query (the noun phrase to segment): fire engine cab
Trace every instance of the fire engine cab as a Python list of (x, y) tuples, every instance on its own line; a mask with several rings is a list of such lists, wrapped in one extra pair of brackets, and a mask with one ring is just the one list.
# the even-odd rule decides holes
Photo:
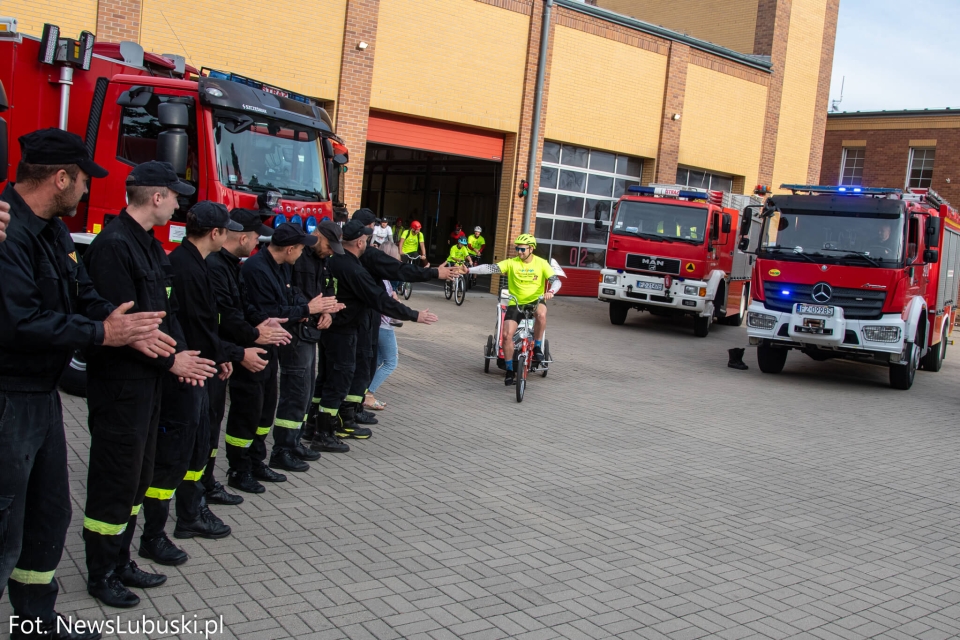
[[(955, 210), (932, 190), (902, 190), (881, 188), (783, 185), (792, 194), (771, 196), (757, 211), (759, 230), (753, 274), (753, 299), (747, 314), (749, 344), (757, 347), (759, 369), (768, 374), (783, 370), (789, 350), (799, 350), (818, 362), (841, 357), (888, 366), (890, 386), (899, 389), (911, 388), (918, 368), (938, 372), (942, 364), (955, 317), (960, 273), (960, 218)], [(755, 221), (745, 213), (740, 234), (745, 237)], [(741, 246), (744, 250), (753, 243), (743, 236)]]
[[(656, 315), (692, 315), (694, 319), (694, 334), (699, 337), (707, 336), (713, 321), (735, 326), (740, 326), (749, 300), (749, 274), (751, 258), (737, 248), (737, 230), (742, 208), (752, 202), (751, 198), (715, 191), (711, 192), (674, 185), (632, 186), (616, 204), (608, 238), (605, 268), (601, 271), (598, 299), (609, 304), (609, 318), (614, 325), (623, 325), (630, 309), (646, 311)], [(597, 229), (602, 228), (602, 213), (599, 207), (596, 212)]]

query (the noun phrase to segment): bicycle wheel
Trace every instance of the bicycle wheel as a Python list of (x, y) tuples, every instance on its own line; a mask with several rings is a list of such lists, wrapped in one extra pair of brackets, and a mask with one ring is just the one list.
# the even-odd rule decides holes
[(405, 300), (409, 300), (412, 293), (412, 284), (408, 282), (403, 282), (403, 297)]
[(449, 280), (444, 281), (444, 295), (447, 300), (450, 300), (453, 295), (453, 283)]
[(544, 361), (541, 365), (542, 373), (541, 371), (541, 376), (545, 378), (547, 376), (549, 368), (549, 363), (552, 359), (550, 352), (548, 340), (544, 340), (543, 345)]
[(518, 369), (515, 373), (516, 377), (515, 387), (516, 391), (516, 398), (518, 403), (523, 401), (525, 391), (527, 370), (526, 363), (527, 357), (525, 353), (521, 353), (517, 359), (517, 365)]
[(465, 299), (465, 286), (464, 279), (462, 276), (456, 279), (455, 290), (455, 302), (457, 306), (461, 306)]
[(484, 354), (485, 357), (484, 362), (484, 372), (489, 374), (490, 363), (491, 359), (494, 355), (494, 350), (495, 348), (493, 335), (488, 335), (488, 339), (485, 347)]

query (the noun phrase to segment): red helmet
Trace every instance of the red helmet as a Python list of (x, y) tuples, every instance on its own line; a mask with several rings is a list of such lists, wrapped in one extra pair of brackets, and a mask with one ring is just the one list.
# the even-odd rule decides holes
[(421, 227), (421, 223), (415, 220), (411, 222), (410, 226), (410, 230), (415, 232), (420, 231)]

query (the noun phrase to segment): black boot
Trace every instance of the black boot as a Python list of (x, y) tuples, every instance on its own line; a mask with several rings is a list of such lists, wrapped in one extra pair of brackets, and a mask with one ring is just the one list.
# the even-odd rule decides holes
[(357, 424), (366, 425), (371, 425), (378, 424), (378, 420), (373, 413), (365, 409), (362, 402), (352, 403), (355, 413), (355, 420)]
[(286, 482), (287, 479), (285, 475), (274, 471), (262, 463), (255, 463), (252, 472), (254, 478), (261, 481), (278, 483), (281, 482)]
[(313, 462), (321, 458), (321, 454), (317, 451), (313, 451), (302, 444), (303, 443), (298, 442), (297, 446), (293, 449), (289, 451), (293, 456), (303, 461), (309, 462)]
[(310, 448), (315, 451), (319, 451), (335, 453), (347, 453), (351, 448), (334, 435), (334, 431), (339, 425), (339, 421), (338, 417), (325, 413), (321, 413), (319, 417), (319, 423)]
[(188, 555), (182, 550), (172, 543), (164, 532), (162, 535), (152, 538), (141, 538), (140, 547), (138, 553), (139, 556), (165, 566), (177, 566), (185, 563), (188, 559)]
[(211, 504), (218, 504), (231, 506), (240, 504), (244, 501), (243, 497), (238, 495), (229, 493), (220, 482), (214, 480), (212, 488), (208, 489), (204, 496), (206, 501)]
[(728, 367), (740, 370), (746, 370), (750, 368), (743, 361), (743, 356), (745, 352), (745, 348), (733, 348), (728, 350), (729, 357), (728, 362)]
[(337, 426), (335, 428), (334, 435), (340, 438), (369, 439), (372, 435), (372, 430), (358, 425), (355, 420), (355, 412), (352, 402), (341, 406), (338, 416), (339, 418)]
[(183, 539), (198, 537), (209, 539), (218, 539), (230, 536), (231, 528), (209, 510), (206, 504), (201, 504), (198, 518), (192, 522), (178, 519), (174, 533), (174, 538)]
[(312, 440), (316, 432), (317, 423), (318, 419), (317, 415), (318, 411), (317, 406), (319, 405), (311, 404), (307, 419), (304, 423), (301, 431), (300, 438), (309, 442)]
[(228, 473), (228, 486), (247, 493), (259, 494), (265, 492), (265, 488), (255, 479), (250, 471), (241, 472), (230, 470)]
[(124, 566), (118, 567), (116, 572), (122, 584), (127, 587), (147, 588), (151, 588), (159, 586), (165, 583), (167, 579), (165, 575), (157, 573), (151, 573), (141, 570), (134, 561), (130, 561)]
[(269, 465), (271, 468), (294, 472), (303, 472), (309, 470), (309, 464), (294, 455), (293, 450), (287, 449), (278, 449), (273, 451), (270, 457)]
[(140, 598), (125, 586), (113, 571), (102, 578), (88, 582), (87, 590), (89, 594), (107, 606), (118, 608), (131, 608), (137, 606), (140, 602)]
[(54, 612), (56, 617), (53, 621), (46, 623), (41, 623), (28, 633), (23, 631), (21, 626), (11, 632), (10, 639), (15, 640), (41, 639), (52, 640), (99, 640), (103, 637), (100, 631), (70, 631), (66, 619), (59, 623), (57, 619), (63, 619), (61, 615)]

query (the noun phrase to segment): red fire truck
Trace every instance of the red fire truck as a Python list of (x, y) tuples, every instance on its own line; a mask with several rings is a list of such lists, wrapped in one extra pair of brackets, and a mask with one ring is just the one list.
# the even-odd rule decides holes
[[(736, 224), (740, 222), (741, 210), (752, 201), (747, 197), (676, 186), (633, 186), (616, 204), (608, 239), (605, 268), (601, 271), (598, 299), (609, 303), (609, 318), (614, 325), (623, 325), (630, 309), (646, 311), (656, 315), (692, 315), (694, 319), (694, 334), (699, 337), (707, 336), (713, 321), (739, 327), (748, 304), (750, 257), (738, 249)], [(602, 211), (598, 208), (596, 215), (597, 229), (602, 228)]]
[(310, 227), (323, 217), (332, 217), (332, 209), (339, 196), (340, 175), (348, 152), (334, 132), (329, 116), (313, 99), (235, 74), (189, 67), (180, 56), (146, 53), (137, 43), (96, 43), (92, 33), (83, 32), (78, 40), (60, 37), (58, 27), (45, 25), (41, 40), (16, 33), (15, 20), (1, 19), (8, 29), (0, 32), (0, 80), (5, 88), (10, 108), (4, 114), (9, 131), (7, 171), (0, 180), (13, 179), (20, 154), (18, 137), (39, 128), (59, 126), (83, 137), (96, 162), (110, 171), (108, 178), (92, 181), (89, 195), (75, 217), (66, 221), (79, 245), (87, 244), (125, 205), (124, 179), (134, 165), (153, 159), (170, 161), (178, 173), (197, 188), (196, 195), (181, 200), (181, 207), (171, 224), (154, 232), (170, 251), (184, 236), (185, 211), (198, 200), (213, 200), (231, 207), (255, 208), (278, 222), (291, 219)]
[[(797, 349), (819, 362), (840, 357), (888, 366), (891, 387), (909, 390), (918, 368), (937, 372), (941, 367), (955, 318), (960, 272), (960, 215), (932, 190), (911, 190), (905, 193), (898, 189), (782, 185), (792, 194), (769, 197), (760, 211), (758, 243), (753, 274), (753, 298), (747, 316), (749, 343), (757, 348), (759, 369), (770, 374), (783, 370), (789, 349)], [(740, 233), (744, 236), (753, 223), (745, 214)], [(751, 242), (743, 237), (740, 244), (745, 250)]]

